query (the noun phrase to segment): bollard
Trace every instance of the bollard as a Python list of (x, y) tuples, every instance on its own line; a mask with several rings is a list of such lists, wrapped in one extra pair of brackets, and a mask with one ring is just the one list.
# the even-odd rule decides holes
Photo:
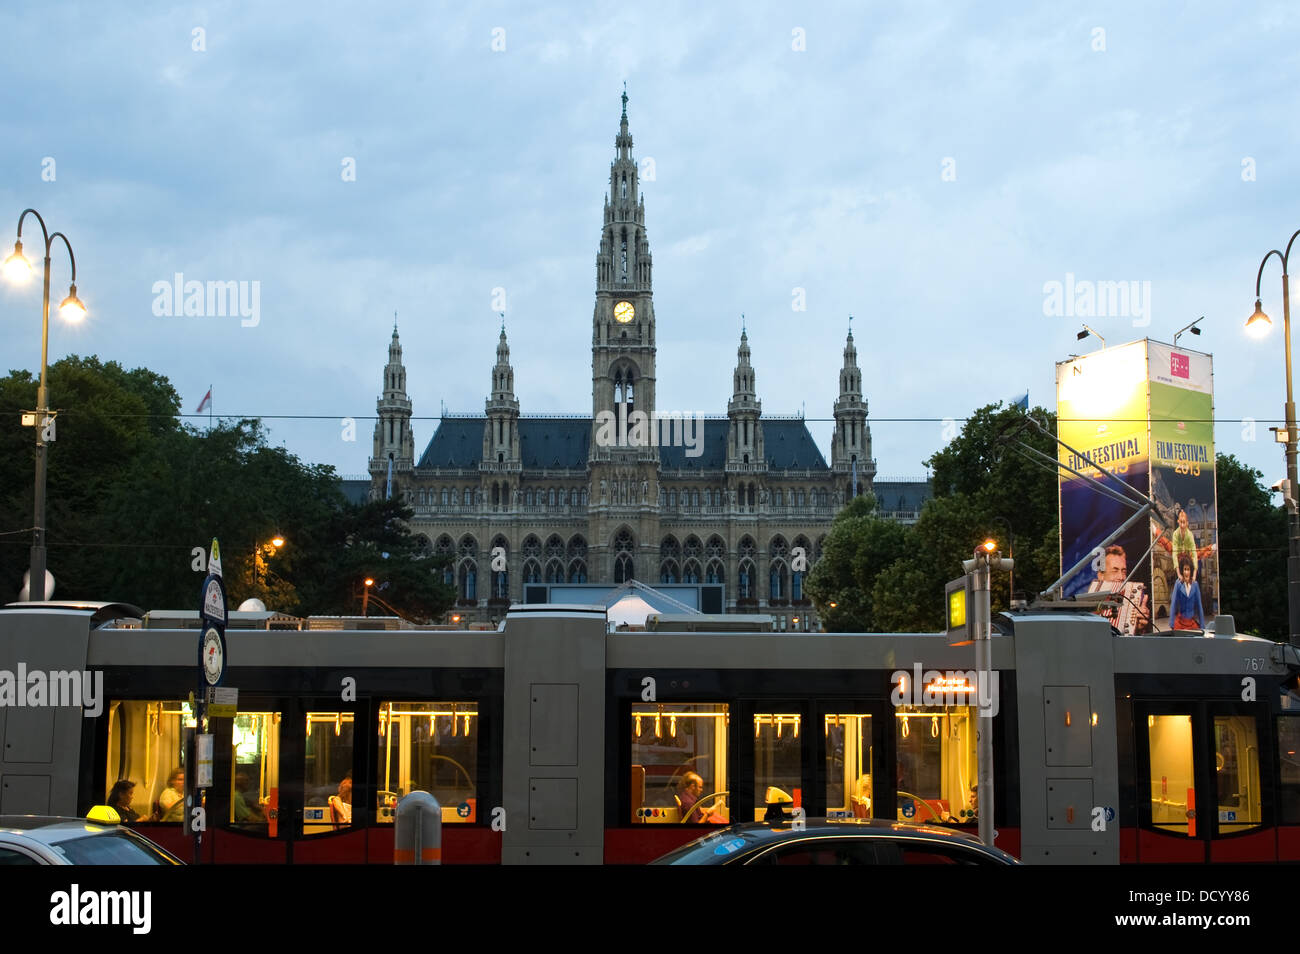
[(394, 864), (401, 865), (424, 864), (441, 864), (441, 838), (442, 816), (441, 806), (434, 796), (428, 792), (416, 791), (404, 796), (398, 803), (396, 810), (394, 840)]

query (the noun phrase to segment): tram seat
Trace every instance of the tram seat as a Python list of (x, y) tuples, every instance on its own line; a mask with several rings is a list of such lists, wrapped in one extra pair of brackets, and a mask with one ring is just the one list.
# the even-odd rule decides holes
[(859, 777), (854, 785), (854, 792), (850, 799), (850, 806), (854, 816), (860, 818), (871, 818), (871, 800), (872, 784), (870, 775), (866, 774)]

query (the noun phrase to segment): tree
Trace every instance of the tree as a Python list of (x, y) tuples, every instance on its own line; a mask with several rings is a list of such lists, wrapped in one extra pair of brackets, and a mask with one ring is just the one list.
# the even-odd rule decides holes
[[(905, 555), (881, 571), (871, 583), (876, 625), (891, 631), (935, 631), (944, 624), (943, 595), (945, 584), (963, 573), (961, 564), (981, 541), (990, 537), (998, 541), (1004, 555), (1014, 555), (1016, 592), (1032, 596), (1054, 581), (1059, 560), (1059, 548), (1056, 479), (1049, 464), (1046, 468), (1026, 458), (1014, 445), (1016, 439), (1055, 460), (1055, 416), (1041, 407), (1029, 412), (1048, 429), (1047, 435), (1026, 425), (1024, 412), (997, 404), (975, 410), (959, 435), (926, 462), (932, 469), (933, 500), (928, 501), (905, 540)], [(1009, 576), (995, 572), (992, 581), (992, 604), (995, 612), (1010, 606)], [(1006, 519), (1014, 536), (1014, 547), (1000, 518)]]
[(1288, 523), (1285, 509), (1272, 505), (1270, 492), (1262, 483), (1262, 473), (1241, 463), (1232, 455), (1218, 454), (1216, 466), (1220, 565), (1221, 613), (1234, 615), (1237, 627), (1271, 639), (1286, 640), (1289, 634), (1287, 587)]
[(875, 516), (875, 500), (869, 496), (855, 498), (838, 514), (823, 545), (821, 558), (808, 576), (805, 588), (810, 598), (815, 601), (826, 629), (830, 631), (873, 631), (878, 628), (874, 616), (872, 585), (883, 569), (904, 556), (908, 534), (904, 525)]
[[(302, 615), (354, 612), (362, 578), (369, 574), (388, 584), (384, 599), (414, 619), (438, 618), (453, 602), (454, 591), (440, 581), (445, 560), (420, 554), (405, 523), (413, 514), (395, 501), (355, 506), (345, 501), (333, 468), (305, 464), (282, 448), (270, 447), (259, 421), (223, 422), (203, 432), (181, 424), (178, 396), (166, 379), (145, 369), (125, 370), (115, 363), (71, 356), (50, 367), (51, 394), (58, 409), (57, 440), (49, 451), (48, 547), (58, 598), (126, 601), (147, 608), (196, 608), (201, 577), (195, 568), (195, 549), (206, 554), (213, 536), (220, 541), (230, 605), (258, 596), (271, 608)], [(29, 558), (34, 436), (29, 429), (0, 428), (0, 587), (4, 600), (16, 594)], [(0, 416), (35, 406), (36, 384), (30, 372), (16, 371), (0, 381)], [(278, 534), (287, 542), (278, 550), (267, 545)]]

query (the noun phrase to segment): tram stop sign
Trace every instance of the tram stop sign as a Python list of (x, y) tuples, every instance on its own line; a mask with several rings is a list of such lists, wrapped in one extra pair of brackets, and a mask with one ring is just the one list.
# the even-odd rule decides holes
[(974, 627), (969, 611), (970, 579), (969, 575), (965, 575), (946, 584), (945, 591), (945, 610), (946, 630), (950, 645), (955, 646), (969, 645), (975, 641)]

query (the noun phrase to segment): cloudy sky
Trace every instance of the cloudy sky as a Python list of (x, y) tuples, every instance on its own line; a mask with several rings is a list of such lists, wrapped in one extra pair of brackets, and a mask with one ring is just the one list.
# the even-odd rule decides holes
[[(168, 375), (192, 413), (211, 384), (217, 414), (265, 415), (274, 441), (347, 475), (364, 472), (393, 315), (397, 311), (421, 450), (441, 408), (482, 412), (498, 330), (492, 290), (503, 289), (518, 392), (524, 412), (590, 412), (590, 346), (595, 257), (624, 81), (637, 159), (653, 159), (654, 180), (642, 182), (654, 266), (660, 409), (724, 413), (743, 312), (766, 413), (805, 413), (825, 454), (848, 314), (854, 319), (880, 477), (920, 477), (949, 420), (1028, 390), (1032, 401), (1054, 407), (1054, 362), (1100, 345), (1074, 337), (1084, 319), (1112, 344), (1146, 336), (1164, 340), (1202, 314), (1204, 336), (1182, 340), (1215, 354), (1217, 444), (1277, 479), (1283, 461), (1266, 428), (1284, 412), (1280, 266), (1268, 265), (1263, 302), (1279, 325), (1263, 343), (1244, 337), (1259, 260), (1300, 226), (1296, 106), (1299, 8), (1291, 4), (841, 4), (552, 4), (536, 10), (494, 3), (48, 3), (0, 7), (0, 239), (29, 205), (71, 238), (90, 320), (78, 328), (52, 321), (50, 357), (88, 353)], [(258, 283), (257, 318), (158, 315), (154, 284), (184, 280)], [(0, 370), (39, 367), (39, 285), (0, 291)], [(1127, 314), (1051, 315), (1047, 283), (1137, 282)], [(69, 265), (61, 248), (54, 254), (54, 296), (65, 295)], [(357, 419), (357, 440), (345, 440), (344, 417)]]

